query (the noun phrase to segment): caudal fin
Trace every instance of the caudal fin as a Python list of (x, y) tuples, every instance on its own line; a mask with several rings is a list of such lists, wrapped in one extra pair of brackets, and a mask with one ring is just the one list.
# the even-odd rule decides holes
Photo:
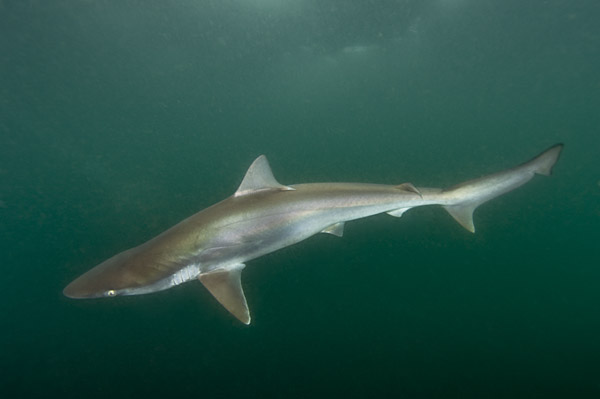
[(446, 190), (442, 193), (448, 202), (443, 206), (456, 221), (469, 231), (474, 233), (473, 213), (478, 206), (490, 200), (515, 189), (526, 183), (536, 174), (551, 176), (553, 166), (557, 161), (564, 146), (562, 143), (553, 146), (531, 160), (514, 168), (488, 176), (466, 182)]
[(535, 167), (535, 173), (547, 176), (550, 176), (552, 173), (552, 169), (555, 164), (558, 160), (562, 150), (565, 144), (560, 143), (553, 146), (542, 153), (530, 161), (526, 163), (531, 165)]

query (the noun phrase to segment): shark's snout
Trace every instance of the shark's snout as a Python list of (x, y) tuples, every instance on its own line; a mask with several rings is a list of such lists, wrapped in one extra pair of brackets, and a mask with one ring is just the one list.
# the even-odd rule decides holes
[(97, 287), (94, 287), (95, 284), (91, 284), (92, 282), (84, 275), (83, 275), (73, 281), (64, 288), (63, 293), (67, 297), (75, 299), (94, 298), (103, 296), (103, 291), (99, 292)]

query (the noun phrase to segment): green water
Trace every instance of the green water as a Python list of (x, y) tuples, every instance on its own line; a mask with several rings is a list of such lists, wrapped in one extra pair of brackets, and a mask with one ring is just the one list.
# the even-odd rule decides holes
[[(600, 166), (600, 3), (592, 1), (442, 0), (433, 1), (267, 0), (182, 1), (0, 0), (0, 261), (2, 290), (0, 344), (0, 397), (43, 397), (115, 398), (136, 397), (462, 397), (598, 397), (600, 393)], [(466, 232), (438, 207), (414, 209), (398, 220), (385, 215), (348, 223), (343, 239), (324, 234), (249, 263), (242, 278), (254, 322), (248, 328), (233, 319), (197, 281), (152, 295), (83, 301), (66, 299), (60, 292), (73, 278), (112, 255), (147, 240), (182, 219), (232, 194), (253, 158), (266, 153), (278, 180), (287, 184), (318, 181), (353, 181), (443, 187), (521, 163), (558, 141), (567, 144), (552, 178), (538, 177), (526, 186), (481, 207), (475, 215), (476, 235)]]

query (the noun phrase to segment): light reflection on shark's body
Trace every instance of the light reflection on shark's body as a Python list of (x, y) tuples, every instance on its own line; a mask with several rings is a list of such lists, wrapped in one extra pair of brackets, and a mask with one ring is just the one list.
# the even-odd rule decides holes
[(73, 298), (88, 298), (149, 293), (163, 290), (194, 279), (199, 279), (221, 304), (243, 323), (250, 324), (250, 315), (241, 284), (241, 272), (247, 261), (296, 243), (320, 232), (342, 236), (345, 222), (385, 212), (397, 218), (410, 208), (426, 205), (441, 205), (467, 230), (474, 232), (472, 213), (480, 204), (527, 183), (535, 174), (549, 175), (562, 150), (562, 144), (557, 144), (528, 162), (508, 170), (463, 183), (448, 189), (418, 188), (409, 183), (394, 186), (388, 185), (349, 183), (322, 183), (283, 185), (275, 180), (265, 156), (261, 156), (254, 161), (234, 195), (188, 218), (149, 241), (112, 257), (76, 279), (64, 289), (64, 295)]

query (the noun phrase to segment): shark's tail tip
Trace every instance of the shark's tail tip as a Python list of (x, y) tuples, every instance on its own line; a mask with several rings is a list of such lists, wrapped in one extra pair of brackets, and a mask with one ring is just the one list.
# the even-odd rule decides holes
[(536, 167), (535, 172), (542, 175), (549, 176), (552, 174), (552, 169), (558, 160), (562, 151), (564, 147), (564, 143), (558, 143), (543, 152), (531, 161)]
[[(454, 201), (443, 206), (457, 222), (461, 224), (464, 228), (473, 233), (475, 232), (475, 227), (473, 223), (473, 213), (478, 206), (496, 197), (512, 190), (524, 184), (532, 178), (534, 174), (539, 174), (548, 176), (552, 174), (552, 169), (558, 160), (564, 145), (563, 143), (557, 143), (529, 161), (522, 164), (516, 168), (500, 173), (505, 177), (508, 184), (498, 184), (494, 177), (490, 178), (481, 178), (473, 181), (467, 182), (445, 191)], [(453, 194), (453, 192), (458, 192), (458, 194)]]

